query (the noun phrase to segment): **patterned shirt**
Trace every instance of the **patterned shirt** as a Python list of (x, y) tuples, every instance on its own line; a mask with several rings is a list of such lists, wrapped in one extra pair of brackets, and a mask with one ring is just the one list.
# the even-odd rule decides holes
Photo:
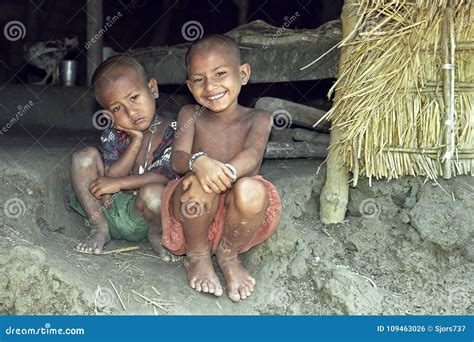
[[(152, 162), (147, 167), (147, 171), (152, 171), (162, 175), (170, 179), (175, 179), (180, 177), (180, 175), (172, 170), (170, 163), (170, 158), (173, 140), (176, 129), (176, 121), (172, 121), (164, 130), (162, 140), (156, 149), (153, 153)], [(127, 134), (112, 127), (105, 130), (104, 131), (101, 136), (101, 140), (102, 144), (100, 149), (103, 159), (104, 165), (109, 166), (117, 160), (127, 147), (130, 141), (130, 139)]]

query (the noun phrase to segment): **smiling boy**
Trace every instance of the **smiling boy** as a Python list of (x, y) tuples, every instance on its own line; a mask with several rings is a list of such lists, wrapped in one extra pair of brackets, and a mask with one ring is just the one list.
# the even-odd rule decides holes
[(275, 187), (258, 175), (271, 128), (272, 116), (267, 112), (238, 105), (238, 96), (242, 86), (248, 82), (250, 75), (250, 65), (241, 63), (238, 45), (231, 38), (221, 35), (212, 35), (204, 38), (192, 45), (186, 56), (188, 75), (187, 85), (195, 99), (202, 107), (198, 110), (193, 106), (184, 106), (179, 114), (177, 133), (173, 146), (171, 165), (176, 172), (186, 174), (183, 178), (170, 182), (162, 194), (163, 245), (176, 255), (186, 254), (185, 263), (189, 285), (194, 289), (220, 296), (223, 290), (211, 262), (212, 255), (216, 255), (218, 264), (224, 275), (229, 298), (234, 301), (247, 298), (254, 291), (255, 280), (240, 264), (238, 255), (269, 238), (276, 228), (280, 218), (281, 202)]

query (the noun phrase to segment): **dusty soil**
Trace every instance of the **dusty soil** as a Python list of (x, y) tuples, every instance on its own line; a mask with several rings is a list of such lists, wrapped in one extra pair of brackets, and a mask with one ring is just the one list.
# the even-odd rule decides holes
[[(318, 220), (319, 195), (323, 182), (324, 166), (317, 175), (321, 160), (265, 161), (262, 174), (275, 183), (283, 199), (283, 216), (277, 233), (264, 244), (256, 247), (243, 256), (243, 263), (257, 279), (257, 289), (249, 299), (236, 304), (224, 296), (219, 298), (194, 292), (186, 284), (186, 273), (181, 263), (165, 263), (153, 254), (148, 244), (143, 244), (140, 251), (99, 257), (73, 252), (73, 246), (88, 234), (79, 216), (65, 210), (61, 192), (67, 181), (71, 151), (93, 140), (74, 137), (65, 138), (41, 139), (41, 145), (30, 139), (11, 139), (0, 148), (0, 310), (2, 314), (300, 314), (473, 314), (474, 210), (474, 177), (460, 177), (447, 181), (440, 180), (438, 185), (420, 178), (405, 178), (392, 182), (376, 181), (369, 187), (363, 180), (356, 189), (351, 189), (347, 219), (343, 224), (324, 226)], [(122, 241), (115, 241), (107, 246), (108, 250), (133, 244)], [(127, 309), (121, 306), (117, 292)]]

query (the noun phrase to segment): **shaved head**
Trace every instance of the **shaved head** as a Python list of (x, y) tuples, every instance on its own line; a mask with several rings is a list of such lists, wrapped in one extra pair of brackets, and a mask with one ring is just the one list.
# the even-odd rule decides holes
[(193, 56), (195, 54), (202, 51), (213, 51), (218, 49), (225, 52), (236, 64), (240, 66), (241, 62), (241, 56), (239, 47), (235, 40), (227, 36), (219, 34), (206, 36), (192, 44), (188, 50), (186, 54), (186, 65), (188, 66), (190, 60)]
[(97, 93), (104, 86), (109, 86), (119, 78), (124, 76), (133, 77), (146, 84), (147, 78), (144, 70), (140, 63), (139, 63), (132, 57), (125, 55), (116, 55), (106, 60), (99, 65), (92, 76), (91, 85), (94, 92), (97, 97)]

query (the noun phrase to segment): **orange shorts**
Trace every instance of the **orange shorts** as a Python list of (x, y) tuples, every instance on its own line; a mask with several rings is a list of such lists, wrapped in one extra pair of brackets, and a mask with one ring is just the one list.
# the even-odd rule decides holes
[[(162, 245), (175, 255), (183, 255), (186, 253), (185, 240), (182, 225), (173, 217), (173, 209), (172, 196), (176, 188), (183, 179), (179, 179), (170, 181), (162, 193), (162, 205), (161, 209), (162, 221)], [(269, 204), (262, 224), (250, 241), (242, 247), (239, 253), (244, 253), (252, 247), (263, 242), (271, 236), (276, 229), (280, 219), (281, 211), (281, 201), (278, 193), (274, 185), (260, 176), (254, 176), (250, 178), (261, 180), (267, 190), (269, 197)], [(209, 228), (208, 235), (208, 239), (212, 249), (212, 254), (215, 254), (224, 230), (225, 206), (225, 199), (226, 193), (220, 194), (218, 209), (216, 215)]]

